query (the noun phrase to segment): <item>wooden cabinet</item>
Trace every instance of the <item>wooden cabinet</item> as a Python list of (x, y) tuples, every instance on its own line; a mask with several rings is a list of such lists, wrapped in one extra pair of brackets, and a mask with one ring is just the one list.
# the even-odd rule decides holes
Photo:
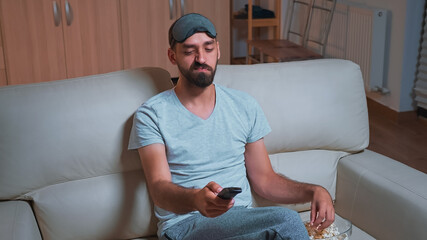
[(204, 15), (213, 21), (218, 33), (218, 40), (220, 41), (221, 57), (219, 63), (226, 64), (230, 63), (230, 0), (158, 0), (154, 1), (132, 0), (121, 0), (124, 59), (124, 68), (133, 68), (145, 66), (158, 66), (166, 69), (170, 72), (172, 77), (178, 77), (178, 72), (177, 67), (171, 64), (167, 56), (167, 49), (169, 48), (168, 37), (168, 31), (171, 24), (177, 19), (184, 14), (192, 12), (196, 12)]
[(65, 48), (67, 68), (67, 77), (75, 77), (115, 71), (123, 69), (121, 31), (120, 6), (119, 0), (70, 0), (66, 1), (62, 0), (63, 8), (65, 12), (67, 9), (67, 3), (71, 13), (68, 19), (66, 11), (63, 22)]
[(167, 55), (168, 45), (168, 34), (169, 26), (173, 23), (177, 16), (176, 1), (162, 0), (121, 0), (122, 29), (123, 35), (123, 50), (124, 68), (128, 69), (146, 66), (155, 66), (167, 69), (173, 76), (177, 76), (177, 70), (170, 62)]
[(0, 85), (24, 84), (83, 76), (146, 66), (155, 66), (167, 69), (174, 78), (179, 75), (176, 67), (169, 62), (167, 55), (168, 45), (168, 29), (173, 22), (185, 13), (196, 12), (203, 14), (212, 20), (216, 27), (220, 43), (221, 55), (220, 64), (230, 64), (230, 0), (77, 0), (0, 0), (0, 24), (1, 28), (0, 45)]
[(120, 23), (119, 0), (4, 0), (0, 2), (4, 57), (8, 84), (21, 84), (53, 80), (82, 76), (119, 70), (123, 68)]
[(62, 79), (66, 77), (65, 59), (62, 26), (55, 26), (53, 12), (53, 5), (51, 0), (40, 0), (36, 1), (30, 0), (2, 0), (0, 8), (1, 10), (1, 21), (4, 51), (4, 58), (5, 60), (8, 84), (19, 84), (37, 82), (48, 80)]

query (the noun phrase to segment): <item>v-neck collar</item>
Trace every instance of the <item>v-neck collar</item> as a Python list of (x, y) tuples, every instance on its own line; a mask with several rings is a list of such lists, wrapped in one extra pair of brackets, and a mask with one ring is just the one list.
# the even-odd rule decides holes
[(176, 105), (180, 108), (182, 108), (185, 113), (192, 118), (198, 119), (199, 120), (203, 122), (209, 121), (210, 119), (214, 118), (215, 113), (217, 112), (218, 104), (218, 95), (217, 86), (213, 83), (215, 91), (215, 103), (214, 108), (210, 115), (207, 119), (204, 119), (197, 115), (192, 112), (185, 107), (181, 102), (176, 94), (175, 89), (174, 87), (172, 90)]

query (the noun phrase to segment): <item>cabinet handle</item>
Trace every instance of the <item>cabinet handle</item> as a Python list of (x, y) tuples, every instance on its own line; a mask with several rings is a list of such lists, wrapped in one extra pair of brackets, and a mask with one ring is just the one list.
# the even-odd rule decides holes
[(185, 0), (181, 0), (181, 15), (182, 17), (185, 13)]
[(169, 0), (169, 4), (170, 16), (170, 20), (174, 19), (173, 18), (174, 3), (174, 0)]
[(60, 25), (61, 21), (61, 12), (59, 8), (58, 3), (55, 1), (53, 1), (53, 7), (54, 23), (57, 28)]
[(72, 23), (73, 19), (73, 11), (70, 4), (68, 0), (66, 0), (65, 3), (65, 9), (67, 24), (69, 27)]

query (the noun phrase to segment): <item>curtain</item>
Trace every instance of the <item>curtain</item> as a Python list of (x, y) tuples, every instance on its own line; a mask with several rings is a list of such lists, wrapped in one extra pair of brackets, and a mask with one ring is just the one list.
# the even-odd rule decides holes
[(415, 90), (415, 96), (416, 94), (415, 101), (417, 102), (417, 106), (425, 111), (426, 109), (427, 111), (427, 24), (426, 26), (427, 18), (427, 9), (426, 7), (425, 20), (424, 18), (423, 29), (423, 35), (421, 40), (422, 42), (420, 50), (419, 58), (418, 62), (419, 62), (418, 66), (417, 77), (414, 90)]

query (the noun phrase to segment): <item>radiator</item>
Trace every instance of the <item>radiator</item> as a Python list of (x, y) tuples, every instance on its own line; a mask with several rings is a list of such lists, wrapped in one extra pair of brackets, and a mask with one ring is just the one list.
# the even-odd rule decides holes
[(337, 3), (328, 39), (326, 50), (326, 57), (348, 59), (360, 65), (364, 81), (366, 91), (377, 91), (385, 94), (389, 92), (385, 85), (386, 83), (386, 65), (387, 61), (386, 56), (387, 52), (387, 31), (388, 11), (381, 9), (375, 9), (341, 4)]

